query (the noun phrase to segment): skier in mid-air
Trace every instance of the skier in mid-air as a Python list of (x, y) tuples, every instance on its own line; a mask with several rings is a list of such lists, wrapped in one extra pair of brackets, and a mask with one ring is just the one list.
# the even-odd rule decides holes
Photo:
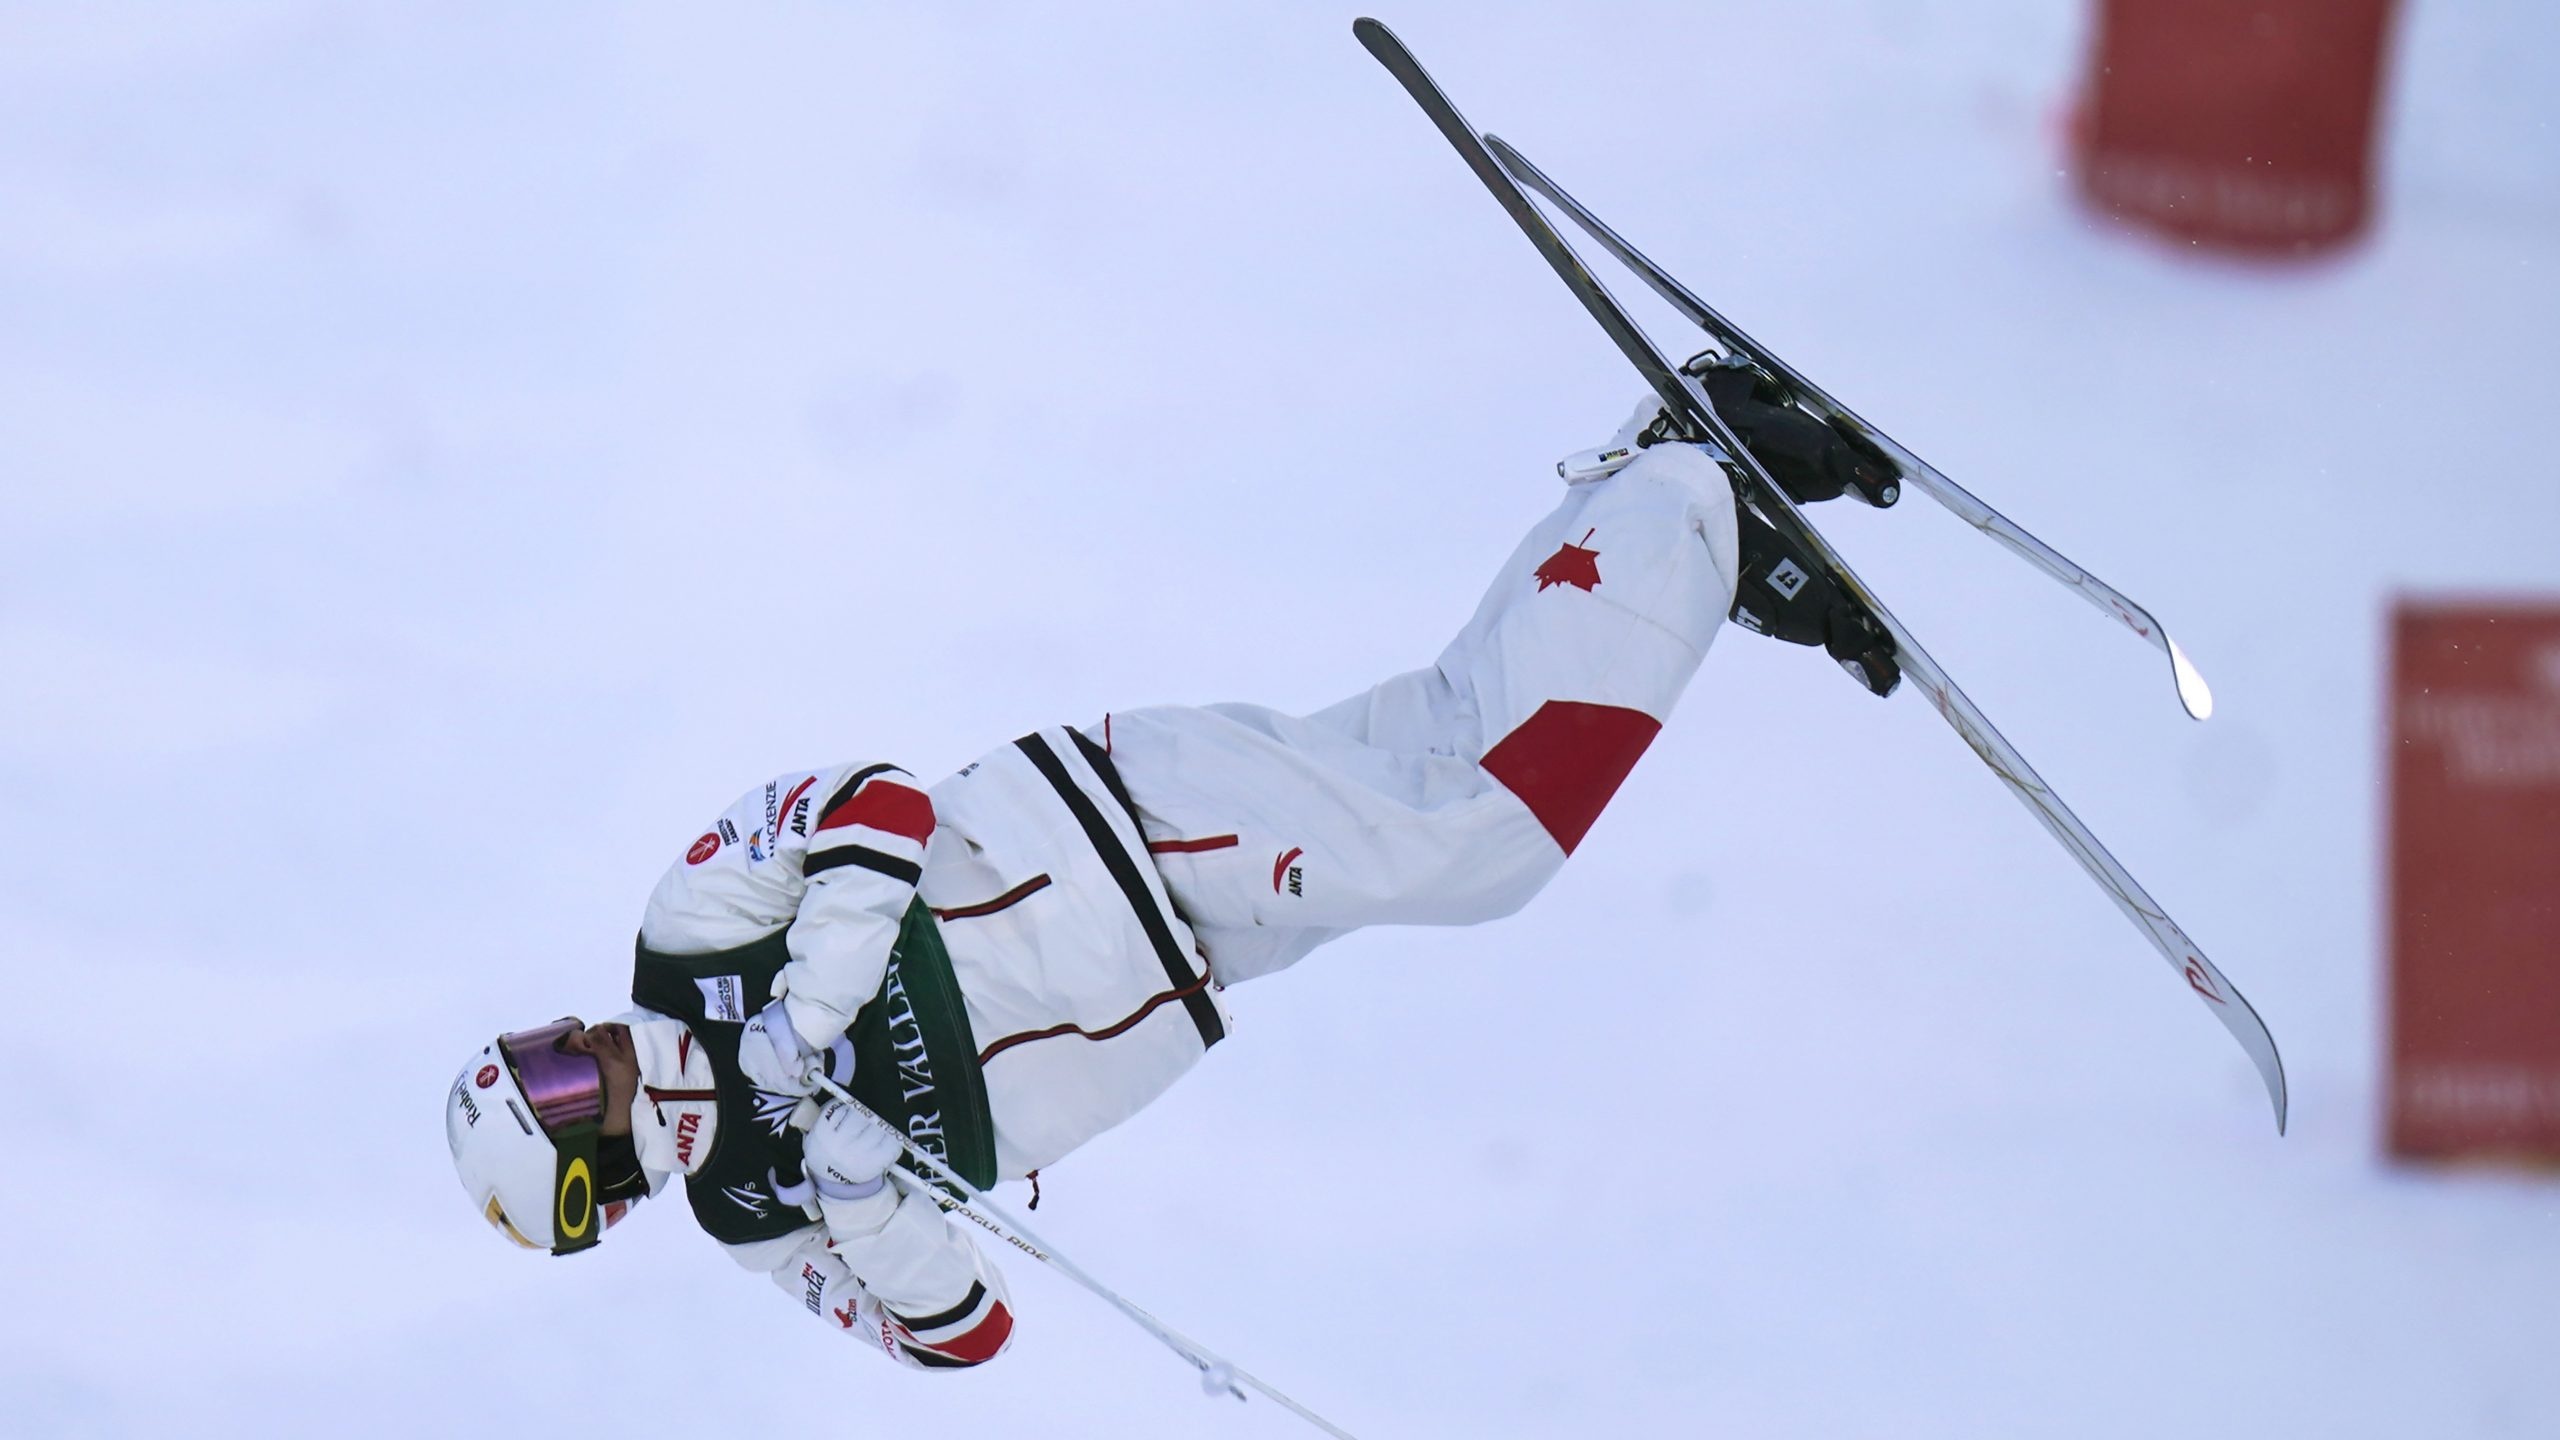
[[(1655, 442), (1658, 405), (1646, 401), (1613, 442), (1634, 460), (1579, 484), (1525, 537), (1439, 660), (1303, 717), (1243, 704), (1122, 710), (1080, 727), (1038, 730), (927, 786), (891, 764), (852, 763), (785, 772), (720, 813), (657, 882), (640, 928), (629, 1012), (592, 1026), (572, 1018), (493, 1039), (465, 1064), (445, 1097), (446, 1136), (472, 1205), (518, 1245), (564, 1255), (593, 1246), (629, 1207), (680, 1177), (699, 1225), (818, 1317), (915, 1368), (972, 1367), (1003, 1351), (1014, 1327), (1001, 1276), (925, 1194), (889, 1182), (902, 1148), (858, 1109), (820, 1094), (821, 1073), (976, 1187), (1031, 1175), (1144, 1107), (1227, 1033), (1229, 988), (1288, 967), (1325, 942), (1368, 924), (1472, 924), (1516, 911), (1558, 871), (1661, 727), (1725, 618), (1853, 660), (1852, 614), (1826, 575), (1744, 507), (1708, 448)], [(1710, 372), (1714, 406), (1799, 501), (1834, 497), (1872, 460), (1802, 413), (1756, 399), (1748, 371)]]

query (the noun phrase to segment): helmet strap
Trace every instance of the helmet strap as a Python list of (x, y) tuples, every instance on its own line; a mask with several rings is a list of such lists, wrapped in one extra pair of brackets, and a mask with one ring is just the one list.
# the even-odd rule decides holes
[(639, 1160), (634, 1140), (629, 1134), (600, 1137), (598, 1148), (597, 1173), (600, 1201), (607, 1204), (644, 1199), (648, 1194), (648, 1181)]
[(552, 1192), (553, 1255), (569, 1255), (597, 1245), (604, 1229), (599, 1178), (600, 1122), (588, 1118), (564, 1126), (550, 1135), (556, 1156), (555, 1180)]

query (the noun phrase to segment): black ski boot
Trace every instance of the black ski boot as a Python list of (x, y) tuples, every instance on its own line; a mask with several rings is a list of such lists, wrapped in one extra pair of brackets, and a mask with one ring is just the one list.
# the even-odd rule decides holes
[(1682, 368), (1699, 381), (1715, 411), (1798, 505), (1816, 503), (1849, 493), (1877, 509), (1893, 506), (1901, 496), (1897, 467), (1858, 438), (1844, 434), (1793, 404), (1773, 376), (1748, 363), (1724, 359), (1710, 351), (1691, 358)]
[[(1880, 697), (1892, 694), (1902, 678), (1893, 640), (1873, 615), (1843, 589), (1817, 557), (1792, 542), (1760, 514), (1756, 483), (1738, 464), (1725, 465), (1735, 490), (1740, 569), (1731, 619), (1757, 633), (1795, 644), (1822, 647), (1862, 686)], [(1802, 506), (1849, 494), (1881, 509), (1899, 500), (1901, 476), (1889, 458), (1793, 404), (1777, 381), (1758, 367), (1708, 351), (1694, 357), (1681, 368), (1698, 381), (1715, 411), (1788, 498)], [(1648, 446), (1689, 438), (1667, 410), (1656, 409), (1649, 423), (1630, 422), (1609, 445), (1568, 457), (1557, 466), (1560, 477), (1574, 484), (1612, 474)]]
[(1824, 568), (1738, 499), (1736, 504), (1740, 570), (1731, 618), (1750, 631), (1794, 644), (1822, 647), (1856, 680), (1876, 696), (1890, 696), (1902, 677), (1891, 638), (1880, 625), (1836, 584)]
[[(1740, 570), (1732, 618), (1747, 629), (1790, 643), (1821, 647), (1870, 693), (1888, 697), (1902, 677), (1892, 640), (1876, 620), (1841, 588), (1824, 567), (1756, 513), (1738, 489), (1736, 501)], [(1899, 475), (1889, 461), (1790, 403), (1774, 379), (1754, 366), (1721, 359), (1709, 351), (1683, 367), (1698, 380), (1718, 414), (1789, 497), (1801, 506), (1852, 494), (1872, 506), (1888, 507), (1899, 500)]]

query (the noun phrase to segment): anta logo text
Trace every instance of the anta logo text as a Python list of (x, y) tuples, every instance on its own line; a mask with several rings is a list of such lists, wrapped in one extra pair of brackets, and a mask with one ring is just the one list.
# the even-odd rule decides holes
[(1294, 864), (1304, 852), (1301, 847), (1293, 847), (1278, 858), (1273, 869), (1272, 884), (1275, 895), (1284, 891), (1293, 896), (1304, 898), (1304, 867)]

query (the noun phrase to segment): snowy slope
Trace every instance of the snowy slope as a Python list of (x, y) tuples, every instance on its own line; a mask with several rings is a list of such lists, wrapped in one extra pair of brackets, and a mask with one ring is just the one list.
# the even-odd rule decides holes
[[(30, 1435), (418, 1435), (600, 1424), (643, 1435), (931, 1422), (978, 1434), (1295, 1434), (1272, 1406), (1209, 1406), (1178, 1367), (1071, 1289), (1014, 1264), (1023, 1338), (996, 1370), (916, 1378), (854, 1353), (659, 1207), (565, 1266), (497, 1246), (457, 1197), (434, 1114), (454, 1064), (495, 1029), (616, 1007), (630, 932), (654, 874), (735, 792), (788, 764), (881, 753), (931, 775), (1029, 727), (1164, 699), (1317, 705), (1430, 656), (1552, 491), (1551, 460), (1607, 433), (1637, 386), (1334, 12), (1297, 7), (789, 9), (343, 7), (280, 1), (206, 9), (0, 7), (0, 844), (0, 921), (16, 991), (0, 1039), (24, 1077), (0, 1216), (0, 1402)], [(1465, 106), (1833, 391), (2166, 618), (2216, 684), (2219, 719), (2185, 722), (2151, 656), (1942, 515), (1822, 516), (1867, 575), (2269, 1017), (2293, 1067), (2295, 1133), (2276, 1141), (2246, 1065), (2112, 909), (1915, 699), (1878, 706), (1811, 657), (1729, 633), (1679, 718), (1549, 895), (1495, 927), (1360, 935), (1234, 997), (1239, 1031), (1158, 1107), (1047, 1174), (1041, 1228), (1097, 1272), (1366, 1436), (1688, 1433), (1770, 1436), (2544, 1435), (2560, 1431), (2558, 1188), (2510, 1175), (2398, 1173), (2375, 1159), (2379, 627), (2394, 590), (2560, 586), (2560, 500), (2534, 432), (2560, 374), (2560, 70), (2531, 3), (2418, 6), (2406, 21), (2382, 231), (2355, 254), (2299, 272), (2216, 264), (2087, 224), (2070, 205), (2054, 135), (2083, 39), (2074, 5), (1825, 0), (1785, 6), (1407, 6), (1385, 14)], [(803, 687), (773, 679), (815, 647), (843, 663)]]

